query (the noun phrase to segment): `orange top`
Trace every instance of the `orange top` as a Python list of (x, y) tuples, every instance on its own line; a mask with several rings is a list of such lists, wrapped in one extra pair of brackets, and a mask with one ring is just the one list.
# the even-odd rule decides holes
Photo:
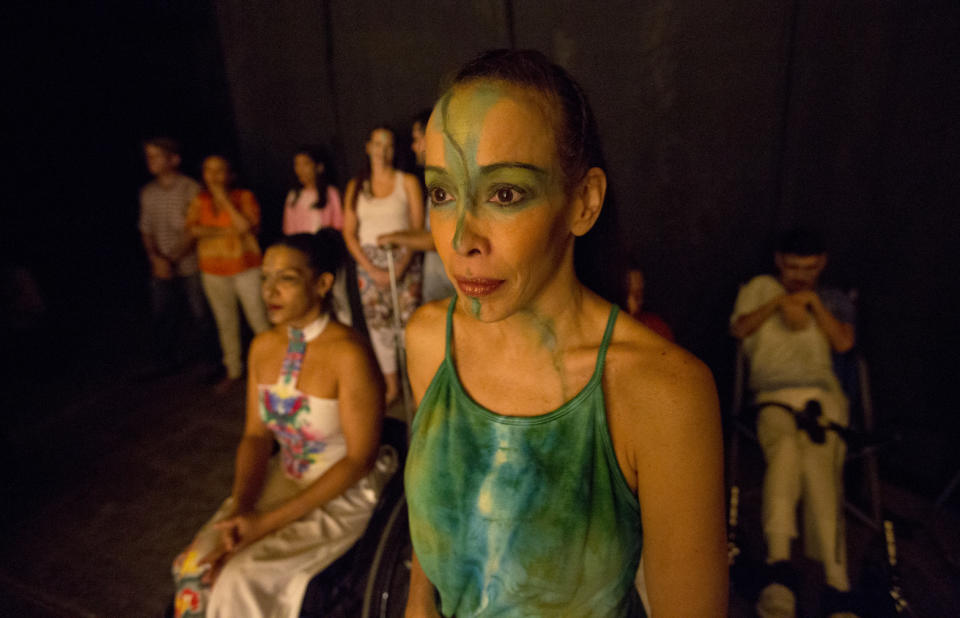
[(243, 189), (236, 189), (229, 192), (229, 199), (241, 215), (251, 223), (251, 229), (243, 233), (237, 232), (227, 211), (216, 206), (210, 193), (205, 190), (198, 194), (191, 203), (184, 223), (188, 229), (194, 225), (224, 228), (228, 232), (222, 235), (199, 237), (197, 243), (197, 253), (200, 271), (213, 275), (230, 276), (261, 265), (261, 252), (255, 236), (260, 220), (260, 207), (251, 191)]

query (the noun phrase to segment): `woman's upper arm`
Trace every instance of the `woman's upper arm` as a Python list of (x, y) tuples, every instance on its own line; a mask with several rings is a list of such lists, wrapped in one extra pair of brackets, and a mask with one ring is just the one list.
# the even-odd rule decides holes
[(282, 219), (282, 231), (285, 236), (291, 234), (292, 228), (290, 218), (290, 209), (293, 205), (295, 193), (295, 190), (290, 190), (285, 198)]
[(343, 228), (342, 230), (345, 238), (357, 238), (357, 219), (355, 207), (355, 199), (356, 183), (355, 179), (351, 179), (348, 183), (344, 196), (343, 209), (344, 215)]
[(418, 405), (443, 360), (445, 352), (445, 325), (447, 301), (435, 301), (417, 309), (409, 320), (405, 329), (406, 355), (410, 384), (415, 403)]
[(197, 195), (190, 201), (184, 223), (186, 229), (190, 229), (199, 224), (201, 213), (201, 206), (199, 197)]
[(359, 341), (352, 340), (346, 342), (336, 351), (338, 360), (338, 399), (341, 428), (347, 445), (347, 458), (373, 465), (378, 449), (383, 416), (384, 386), (371, 351)]
[(258, 382), (258, 370), (263, 362), (264, 354), (263, 335), (259, 335), (252, 341), (248, 357), (248, 369), (245, 417), (244, 436), (272, 437), (272, 433), (263, 422), (260, 416)]
[(416, 177), (410, 174), (404, 174), (404, 183), (407, 195), (410, 212), (411, 229), (423, 229), (424, 225), (424, 202), (420, 184)]
[(246, 218), (253, 228), (257, 228), (260, 223), (260, 207), (253, 193), (248, 190), (242, 190), (240, 198), (240, 213)]
[(342, 231), (344, 215), (339, 191), (335, 186), (331, 185), (328, 188), (327, 207), (331, 209), (331, 226)]
[(712, 378), (708, 369), (690, 355), (682, 353), (674, 364), (676, 370), (657, 380), (654, 397), (643, 397), (641, 405), (652, 412), (643, 414), (643, 422), (635, 425), (634, 443), (638, 490), (644, 537), (644, 569), (652, 612), (656, 616), (720, 616), (726, 613), (728, 576), (725, 536), (722, 443), (719, 408)]

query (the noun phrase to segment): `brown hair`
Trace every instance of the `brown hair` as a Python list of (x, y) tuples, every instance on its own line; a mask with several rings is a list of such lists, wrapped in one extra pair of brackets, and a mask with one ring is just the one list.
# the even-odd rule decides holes
[(164, 136), (156, 136), (143, 140), (142, 147), (153, 146), (164, 151), (169, 155), (180, 156), (181, 154), (181, 146), (179, 142), (172, 138)]
[(483, 79), (503, 80), (509, 83), (534, 89), (558, 106), (559, 120), (556, 130), (557, 150), (566, 179), (565, 186), (569, 191), (583, 178), (590, 167), (604, 167), (601, 145), (593, 113), (582, 88), (563, 68), (553, 63), (540, 52), (533, 50), (518, 50), (501, 49), (484, 52), (461, 68), (452, 79), (451, 87)]
[[(354, 178), (356, 184), (351, 206), (352, 208), (356, 208), (358, 198), (361, 192), (372, 195), (372, 188), (370, 185), (370, 180), (372, 172), (369, 157), (365, 152), (360, 174)], [(388, 131), (395, 140), (396, 136), (395, 131), (384, 123), (374, 126), (367, 134), (367, 142), (371, 139), (373, 134), (377, 131)], [(396, 173), (401, 173), (398, 169)]]

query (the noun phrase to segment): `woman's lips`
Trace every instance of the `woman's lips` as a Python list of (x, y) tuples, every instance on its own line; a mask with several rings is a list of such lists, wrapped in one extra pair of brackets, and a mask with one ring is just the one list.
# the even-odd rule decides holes
[(502, 284), (504, 280), (497, 279), (475, 278), (464, 278), (456, 277), (457, 286), (466, 296), (477, 298), (484, 297), (493, 293)]

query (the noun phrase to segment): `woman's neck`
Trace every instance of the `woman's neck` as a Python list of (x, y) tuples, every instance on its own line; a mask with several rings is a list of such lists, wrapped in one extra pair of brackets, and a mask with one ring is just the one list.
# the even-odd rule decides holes
[(547, 282), (541, 292), (525, 306), (520, 308), (502, 320), (489, 324), (503, 336), (512, 339), (529, 339), (535, 342), (544, 342), (551, 341), (558, 349), (575, 344), (580, 329), (584, 303), (589, 293), (576, 277), (573, 269), (571, 260), (570, 268), (558, 268), (557, 275)]
[(393, 167), (391, 164), (378, 160), (371, 159), (371, 177), (391, 174), (393, 171)]
[(302, 329), (322, 316), (324, 312), (323, 308), (320, 304), (316, 304), (311, 307), (302, 315), (287, 322), (285, 326)]

